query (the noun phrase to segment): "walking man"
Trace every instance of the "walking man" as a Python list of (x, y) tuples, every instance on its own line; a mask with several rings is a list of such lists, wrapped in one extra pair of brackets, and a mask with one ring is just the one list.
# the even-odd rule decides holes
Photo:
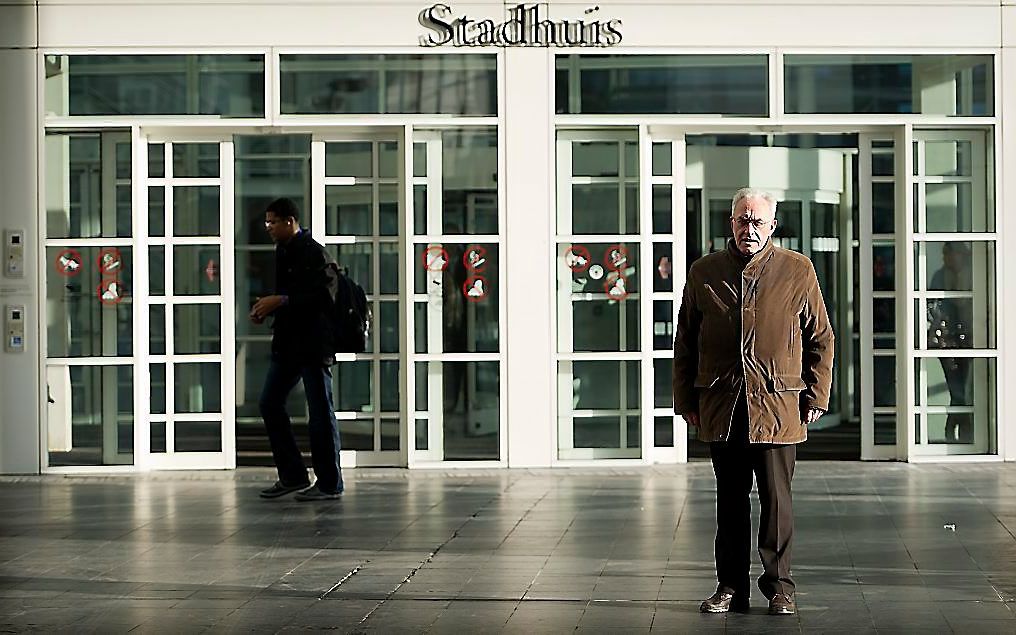
[[(291, 199), (281, 198), (269, 203), (265, 215), (265, 228), (275, 244), (276, 294), (258, 299), (250, 311), (250, 320), (259, 325), (269, 316), (273, 316), (272, 331), (271, 361), (259, 403), (280, 480), (259, 494), (265, 498), (275, 498), (299, 490), (295, 498), (302, 501), (329, 500), (338, 498), (344, 489), (339, 463), (340, 439), (333, 408), (331, 367), (336, 350), (336, 335), (331, 316), (337, 281), (335, 270), (324, 248), (299, 226), (299, 211)], [(285, 407), (286, 398), (300, 379), (303, 383), (309, 410), (309, 428), (312, 462), (316, 482), (312, 487), (293, 433), (290, 419)]]
[(816, 422), (828, 408), (832, 369), (834, 338), (813, 265), (805, 256), (773, 245), (770, 239), (777, 225), (775, 198), (767, 192), (743, 187), (733, 196), (731, 222), (733, 236), (725, 250), (702, 257), (690, 267), (678, 318), (673, 367), (674, 410), (698, 430), (698, 438), (709, 443), (716, 484), (716, 514), (715, 561), (718, 583), (716, 592), (700, 604), (700, 611), (714, 613), (748, 609), (750, 590), (751, 505), (750, 495), (754, 473), (761, 510), (757, 546), (764, 570), (757, 583), (769, 602), (769, 614), (796, 614), (791, 566), (793, 531), (791, 484), (795, 466), (796, 444), (807, 439), (807, 424)]

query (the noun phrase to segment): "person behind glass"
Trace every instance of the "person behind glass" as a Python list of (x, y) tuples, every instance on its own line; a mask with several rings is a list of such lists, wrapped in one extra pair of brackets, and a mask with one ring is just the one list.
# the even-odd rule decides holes
[[(263, 498), (276, 498), (299, 490), (295, 498), (302, 501), (337, 499), (343, 490), (339, 454), (341, 444), (333, 407), (330, 368), (336, 352), (336, 339), (330, 314), (337, 283), (332, 262), (322, 246), (312, 239), (309, 232), (300, 228), (298, 207), (290, 199), (280, 198), (269, 204), (265, 213), (265, 228), (275, 244), (275, 294), (258, 299), (250, 311), (250, 320), (258, 325), (271, 315), (273, 332), (270, 364), (259, 403), (279, 477), (278, 482), (260, 493)], [(310, 448), (316, 483), (311, 485), (285, 406), (289, 393), (301, 379), (308, 403)]]
[[(946, 298), (928, 300), (928, 348), (948, 349), (971, 348), (970, 326), (972, 318), (972, 307), (970, 299)], [(970, 251), (967, 242), (945, 242), (942, 248), (943, 266), (933, 274), (929, 284), (929, 290), (948, 291), (970, 291), (972, 287), (972, 275), (970, 265)], [(971, 357), (940, 357), (939, 361), (943, 369), (951, 407), (974, 405), (969, 395), (970, 383)], [(970, 413), (950, 412), (946, 418), (944, 434), (946, 442), (973, 443), (973, 419)]]
[(831, 385), (834, 337), (813, 265), (804, 255), (775, 246), (770, 239), (777, 225), (775, 197), (763, 191), (743, 187), (733, 197), (731, 223), (734, 236), (723, 250), (700, 258), (690, 267), (680, 309), (674, 345), (673, 386), (676, 412), (698, 430), (698, 438), (709, 443), (716, 484), (715, 564), (718, 583), (716, 592), (700, 604), (701, 612), (748, 611), (750, 594), (751, 492), (754, 473), (761, 510), (757, 545), (764, 569), (757, 584), (769, 601), (769, 614), (796, 614), (795, 585), (790, 573), (793, 530), (791, 483), (795, 466), (796, 444), (807, 439), (807, 424), (815, 422), (827, 410)]

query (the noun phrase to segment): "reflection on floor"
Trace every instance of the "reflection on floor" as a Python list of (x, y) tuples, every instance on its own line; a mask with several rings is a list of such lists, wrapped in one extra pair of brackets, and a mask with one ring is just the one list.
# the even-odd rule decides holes
[(0, 477), (0, 630), (187, 632), (277, 631), (336, 628), (344, 632), (520, 632), (759, 631), (1016, 632), (1016, 464), (926, 465), (802, 462), (798, 467), (795, 488), (797, 527), (794, 573), (798, 583), (798, 617), (769, 617), (756, 590), (750, 614), (700, 615), (697, 602), (712, 592), (713, 482), (708, 462), (687, 465), (650, 468), (461, 471), (347, 470), (347, 492), (341, 501), (318, 503), (258, 499), (257, 491), (274, 480), (271, 470), (250, 468), (235, 472), (76, 477)]

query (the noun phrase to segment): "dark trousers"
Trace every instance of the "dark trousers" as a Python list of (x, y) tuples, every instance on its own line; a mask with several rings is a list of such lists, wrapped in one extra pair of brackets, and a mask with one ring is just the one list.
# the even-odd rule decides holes
[(758, 580), (758, 587), (769, 600), (777, 594), (793, 595), (796, 586), (791, 577), (791, 552), (793, 537), (793, 520), (791, 486), (796, 456), (796, 445), (749, 444), (747, 430), (747, 408), (742, 394), (735, 409), (729, 441), (711, 443), (711, 455), (717, 488), (715, 555), (718, 584), (746, 597), (750, 591), (751, 504), (750, 495), (754, 476), (757, 485), (761, 512), (758, 533), (758, 550), (764, 571)]
[(309, 410), (309, 430), (312, 464), (319, 489), (328, 492), (342, 491), (343, 485), (340, 469), (339, 451), (341, 446), (332, 400), (331, 373), (329, 367), (319, 364), (305, 365), (272, 357), (259, 403), (280, 480), (283, 484), (292, 485), (308, 482), (308, 475), (293, 433), (290, 418), (285, 407), (287, 397), (298, 381), (302, 379)]

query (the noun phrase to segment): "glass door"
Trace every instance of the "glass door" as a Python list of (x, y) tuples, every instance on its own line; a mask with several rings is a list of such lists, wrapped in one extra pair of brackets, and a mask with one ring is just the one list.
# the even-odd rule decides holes
[(913, 311), (914, 337), (905, 343), (906, 367), (901, 369), (914, 397), (907, 418), (910, 457), (996, 453), (997, 449), (997, 365), (996, 320), (997, 308), (996, 247), (997, 241), (993, 187), (994, 164), (988, 130), (914, 130), (912, 140), (912, 170), (909, 174), (912, 213), (905, 216), (914, 243), (907, 256), (912, 303), (905, 308)]
[(404, 159), (399, 130), (389, 135), (332, 135), (315, 137), (311, 144), (312, 200), (312, 224), (314, 238), (323, 244), (349, 276), (364, 288), (373, 317), (366, 353), (341, 355), (332, 370), (334, 403), (340, 430), (344, 465), (406, 465), (406, 430), (403, 423), (405, 385), (404, 304), (400, 290), (405, 288), (404, 255), (400, 236), (404, 235), (403, 203)]
[(214, 139), (161, 138), (153, 135), (141, 141), (143, 200), (147, 201), (138, 248), (145, 255), (137, 271), (138, 298), (144, 298), (141, 319), (148, 335), (139, 344), (140, 384), (148, 389), (139, 401), (146, 410), (147, 430), (140, 445), (138, 465), (160, 469), (228, 468), (235, 467), (234, 396), (233, 255), (232, 247), (233, 207), (233, 141)]

